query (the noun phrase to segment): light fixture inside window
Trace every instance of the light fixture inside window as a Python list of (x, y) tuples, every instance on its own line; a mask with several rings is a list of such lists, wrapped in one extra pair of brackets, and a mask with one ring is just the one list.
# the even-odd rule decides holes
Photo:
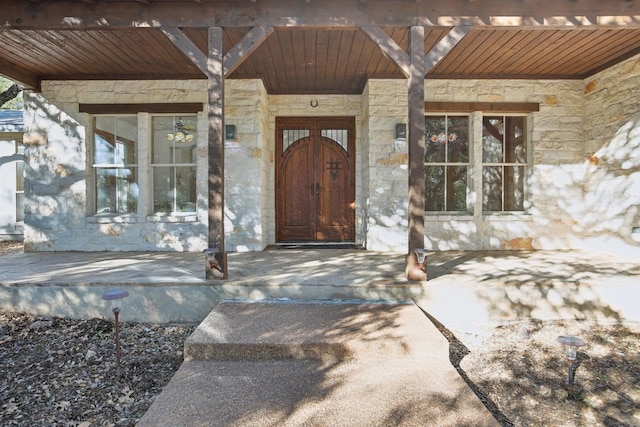
[(176, 123), (175, 121), (174, 128), (174, 132), (166, 134), (169, 141), (174, 141), (178, 143), (190, 142), (194, 140), (194, 135), (189, 132), (188, 126), (180, 117)]

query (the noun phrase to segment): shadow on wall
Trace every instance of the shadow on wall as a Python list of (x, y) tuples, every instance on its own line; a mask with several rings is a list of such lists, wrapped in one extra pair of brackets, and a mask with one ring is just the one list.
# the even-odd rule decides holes
[(45, 102), (43, 98), (36, 94), (26, 94), (25, 99), (25, 159), (25, 251), (43, 244), (50, 247), (56, 243), (51, 240), (54, 234), (50, 231), (55, 229), (58, 235), (68, 222), (83, 220), (85, 213), (85, 166), (84, 127), (56, 106)]
[[(592, 249), (633, 257), (633, 253), (628, 252), (636, 250), (640, 255), (640, 239), (634, 240), (632, 229), (640, 224), (640, 114), (622, 126), (611, 140), (600, 149), (585, 164), (566, 167), (547, 167), (543, 172), (545, 179), (540, 181), (535, 189), (537, 200), (555, 201), (558, 210), (548, 223), (540, 223), (540, 211), (534, 207), (532, 212), (536, 221), (536, 227), (543, 233), (540, 238), (542, 247), (564, 247)], [(568, 235), (570, 240), (563, 242), (563, 235)]]
[(485, 216), (479, 221), (453, 217), (448, 221), (439, 222), (432, 227), (441, 227), (439, 234), (433, 235), (428, 231), (431, 225), (427, 222), (425, 240), (428, 247), (437, 250), (484, 249), (488, 248), (508, 250), (557, 249), (587, 249), (603, 251), (631, 257), (640, 256), (640, 233), (632, 234), (633, 227), (640, 227), (640, 115), (621, 126), (615, 136), (588, 160), (581, 164), (535, 164), (528, 183), (530, 204), (529, 213), (516, 220), (505, 220), (500, 216)]

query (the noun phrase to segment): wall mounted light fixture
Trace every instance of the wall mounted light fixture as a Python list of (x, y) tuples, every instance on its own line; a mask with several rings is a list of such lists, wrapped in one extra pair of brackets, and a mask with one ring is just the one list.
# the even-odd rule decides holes
[(225, 140), (235, 140), (236, 138), (236, 126), (234, 125), (225, 125)]
[(407, 125), (404, 123), (397, 123), (395, 126), (395, 138), (398, 139), (406, 139), (407, 135)]

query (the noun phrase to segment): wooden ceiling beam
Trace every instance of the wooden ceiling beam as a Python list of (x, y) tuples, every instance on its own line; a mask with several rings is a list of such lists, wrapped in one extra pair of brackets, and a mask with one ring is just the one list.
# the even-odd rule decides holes
[(224, 62), (223, 66), (224, 70), (224, 76), (226, 77), (236, 70), (248, 56), (258, 48), (275, 30), (273, 27), (254, 27), (244, 36), (242, 40), (235, 45), (224, 57)]
[(97, 0), (72, 0), (46, 1), (3, 0), (3, 17), (0, 21), (0, 28), (40, 29), (162, 27), (199, 28), (215, 26), (228, 27), (282, 26), (357, 27), (366, 25), (391, 26), (449, 26), (462, 25), (544, 27), (578, 27), (599, 25), (610, 26), (640, 27), (640, 0), (545, 0), (531, 1), (495, 0), (491, 1), (439, 0), (417, 2), (413, 0), (327, 0), (311, 2), (296, 0), (222, 1), (161, 1), (144, 3), (148, 0), (113, 1)]
[(30, 89), (38, 91), (40, 90), (40, 78), (35, 74), (18, 67), (14, 64), (6, 61), (0, 58), (0, 75), (15, 81), (26, 89)]
[(208, 75), (207, 57), (197, 46), (194, 42), (185, 35), (179, 28), (173, 27), (164, 27), (160, 29), (174, 45), (188, 58), (197, 66), (204, 75)]
[(466, 34), (473, 28), (469, 26), (456, 26), (442, 39), (426, 54), (424, 59), (425, 65), (425, 74), (429, 72), (445, 55), (451, 51)]
[[(247, 33), (224, 57), (223, 66), (225, 77), (232, 73), (251, 53), (261, 45), (274, 30), (272, 27), (255, 27)], [(178, 28), (172, 27), (161, 28), (161, 30), (175, 46), (201, 70), (206, 76), (208, 72), (206, 55), (200, 50), (194, 42), (190, 39)]]
[(410, 65), (410, 57), (392, 38), (379, 27), (375, 26), (363, 26), (361, 28), (364, 32), (381, 50), (385, 57), (397, 65), (406, 77), (411, 76)]

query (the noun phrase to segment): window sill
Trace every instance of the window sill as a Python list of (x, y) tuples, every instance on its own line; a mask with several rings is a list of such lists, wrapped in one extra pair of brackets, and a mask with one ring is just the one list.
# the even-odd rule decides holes
[(425, 211), (425, 222), (443, 222), (455, 220), (460, 221), (473, 221), (475, 217), (467, 212), (455, 213), (437, 213), (433, 212), (427, 213)]
[(133, 214), (124, 214), (120, 215), (116, 214), (100, 214), (87, 217), (87, 222), (90, 223), (137, 223), (138, 219), (137, 215)]
[(532, 218), (531, 214), (524, 212), (496, 212), (494, 213), (482, 213), (483, 220), (498, 221), (516, 221), (529, 220)]
[(198, 222), (198, 217), (197, 213), (194, 212), (190, 213), (159, 213), (147, 216), (146, 218), (147, 222), (160, 223), (187, 223)]

